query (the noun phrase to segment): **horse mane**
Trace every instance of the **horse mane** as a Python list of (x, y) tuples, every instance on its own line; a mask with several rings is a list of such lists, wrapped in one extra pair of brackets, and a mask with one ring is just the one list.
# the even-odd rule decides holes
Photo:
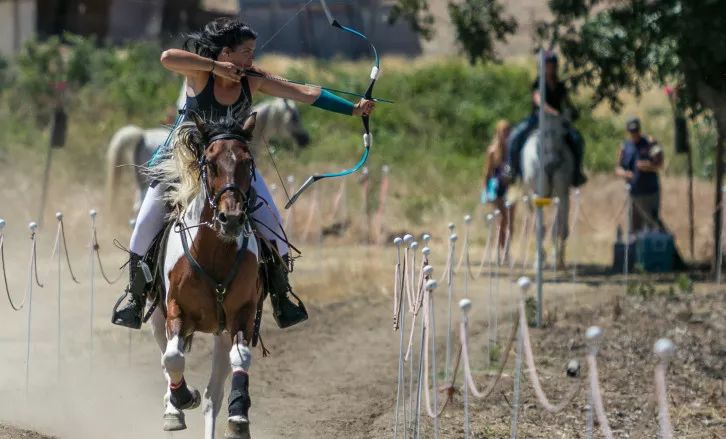
[(202, 192), (200, 159), (209, 144), (208, 139), (220, 134), (234, 134), (242, 137), (250, 142), (251, 136), (244, 132), (240, 122), (246, 120), (247, 114), (235, 117), (230, 111), (226, 116), (216, 119), (203, 119), (193, 114), (193, 121), (187, 121), (180, 124), (171, 134), (171, 147), (154, 163), (145, 171), (152, 181), (157, 181), (167, 187), (164, 198), (173, 208), (172, 215), (185, 211), (190, 204)]

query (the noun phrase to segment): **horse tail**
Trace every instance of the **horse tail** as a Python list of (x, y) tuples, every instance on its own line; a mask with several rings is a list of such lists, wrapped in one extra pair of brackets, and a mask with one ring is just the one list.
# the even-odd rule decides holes
[(122, 128), (115, 133), (110, 142), (106, 158), (107, 167), (106, 180), (107, 210), (112, 213), (114, 204), (113, 201), (116, 195), (119, 182), (120, 165), (132, 162), (131, 153), (136, 146), (143, 140), (144, 132), (141, 128), (133, 125), (129, 125)]

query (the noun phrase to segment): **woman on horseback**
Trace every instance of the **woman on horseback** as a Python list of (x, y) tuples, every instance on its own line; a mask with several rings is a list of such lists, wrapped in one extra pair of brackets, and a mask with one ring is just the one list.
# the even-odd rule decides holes
[[(354, 104), (320, 87), (290, 83), (253, 65), (257, 34), (248, 26), (236, 19), (222, 18), (210, 22), (201, 32), (189, 34), (183, 49), (169, 49), (160, 54), (163, 67), (185, 76), (187, 87), (185, 119), (193, 112), (209, 120), (231, 114), (242, 119), (251, 106), (253, 95), (258, 92), (275, 97), (290, 99), (342, 114), (357, 116), (369, 115), (375, 108), (374, 101), (363, 99)], [(112, 315), (112, 323), (136, 329), (140, 328), (146, 296), (146, 282), (140, 262), (163, 227), (167, 209), (163, 196), (164, 188), (157, 184), (149, 189), (141, 206), (130, 243), (129, 283), (123, 295), (130, 295), (129, 301)], [(276, 247), (286, 265), (275, 268), (269, 287), (274, 317), (281, 329), (308, 319), (303, 304), (294, 304), (287, 295), (292, 292), (288, 281), (289, 249), (282, 226), (281, 218), (262, 176), (256, 171), (253, 187), (259, 197), (263, 199), (267, 207), (256, 210), (252, 216), (261, 226), (258, 231)]]
[[(532, 110), (529, 116), (523, 121), (517, 124), (512, 131), (508, 140), (509, 152), (507, 174), (514, 178), (522, 173), (520, 155), (528, 136), (539, 126), (539, 108), (542, 103), (539, 87), (539, 80), (535, 79), (531, 85), (532, 99)], [(558, 56), (553, 52), (548, 50), (545, 54), (545, 93), (544, 112), (554, 115), (560, 116), (566, 108), (572, 111), (571, 117), (576, 120), (577, 114), (575, 108), (570, 100), (568, 90), (564, 82), (558, 78)], [(566, 143), (572, 154), (575, 161), (574, 169), (571, 186), (578, 187), (586, 182), (587, 178), (582, 171), (582, 164), (584, 153), (584, 139), (574, 127), (570, 124), (566, 138)]]

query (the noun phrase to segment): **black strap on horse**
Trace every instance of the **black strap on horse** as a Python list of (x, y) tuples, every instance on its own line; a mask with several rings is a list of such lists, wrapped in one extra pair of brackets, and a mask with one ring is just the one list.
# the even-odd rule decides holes
[(245, 233), (241, 247), (238, 249), (233, 266), (224, 279), (220, 282), (205, 271), (192, 255), (190, 251), (185, 228), (181, 227), (181, 223), (177, 223), (177, 228), (176, 232), (179, 233), (184, 253), (194, 272), (207, 281), (214, 289), (215, 293), (218, 323), (218, 334), (224, 330), (226, 321), (222, 304), (227, 293), (228, 288), (236, 276), (249, 243), (249, 235)]

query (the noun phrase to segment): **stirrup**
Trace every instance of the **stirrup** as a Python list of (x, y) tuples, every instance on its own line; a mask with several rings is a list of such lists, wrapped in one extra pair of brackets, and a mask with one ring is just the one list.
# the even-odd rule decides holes
[[(303, 303), (295, 293), (289, 290), (276, 298), (271, 300), (273, 307), (273, 317), (279, 328), (284, 329), (295, 325), (308, 319), (308, 314)], [(291, 294), (297, 301), (297, 305), (293, 303), (287, 295), (287, 293)]]

